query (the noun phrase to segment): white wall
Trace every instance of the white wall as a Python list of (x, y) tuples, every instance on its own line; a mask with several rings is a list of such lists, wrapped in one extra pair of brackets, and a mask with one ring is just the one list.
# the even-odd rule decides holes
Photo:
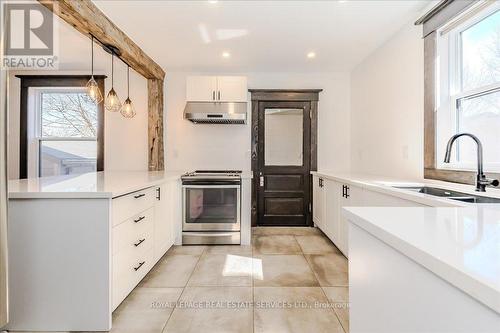
[[(186, 77), (190, 75), (200, 75), (200, 73), (168, 72), (165, 83), (165, 120), (166, 142), (165, 146), (166, 166), (168, 170), (221, 169), (239, 169), (247, 171), (251, 169), (250, 152), (251, 135), (250, 120), (250, 99), (248, 105), (248, 121), (246, 125), (213, 125), (193, 124), (183, 118), (186, 92)], [(348, 171), (350, 167), (350, 97), (350, 78), (348, 73), (235, 73), (227, 75), (244, 75), (248, 77), (248, 88), (304, 89), (309, 88), (321, 88), (319, 105), (318, 150), (318, 165), (320, 170)], [(220, 76), (225, 73), (215, 73)], [(213, 73), (202, 73), (208, 75)]]
[[(148, 135), (147, 80), (132, 70), (130, 70), (130, 96), (138, 114), (132, 119), (123, 118), (119, 113), (105, 112), (105, 154), (104, 158), (105, 170), (148, 170)], [(8, 172), (9, 179), (15, 179), (19, 177), (19, 119), (20, 97), (20, 79), (16, 78), (15, 74), (38, 75), (61, 75), (90, 74), (90, 41), (88, 37), (82, 35), (64, 22), (59, 20), (61, 37), (59, 56), (61, 70), (10, 72), (9, 78), (8, 161), (9, 165)], [(96, 44), (94, 48), (95, 62), (95, 74), (103, 74), (109, 76), (105, 81), (105, 95), (111, 86), (111, 56)], [(115, 59), (114, 74), (114, 88), (123, 103), (127, 96), (126, 73), (127, 66), (119, 60)], [(73, 49), (79, 49), (83, 51), (77, 56)]]
[(352, 77), (351, 115), (352, 171), (356, 172), (419, 179), (423, 178), (423, 72), (423, 41), (421, 33), (421, 27), (415, 27), (412, 22), (408, 22), (400, 31), (353, 70)]

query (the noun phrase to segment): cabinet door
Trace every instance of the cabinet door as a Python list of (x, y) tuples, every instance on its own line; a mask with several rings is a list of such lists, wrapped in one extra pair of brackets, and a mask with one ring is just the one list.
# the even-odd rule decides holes
[(154, 248), (155, 256), (156, 260), (160, 259), (167, 250), (172, 246), (174, 237), (173, 232), (172, 200), (172, 183), (165, 183), (157, 187), (157, 200), (155, 206), (155, 218), (154, 237), (155, 241)]
[[(342, 197), (342, 204), (341, 211), (343, 207), (351, 207), (362, 206), (364, 205), (363, 198), (363, 190), (362, 188), (350, 185), (344, 185), (347, 186), (347, 198)], [(339, 244), (339, 248), (346, 257), (348, 257), (348, 241), (349, 237), (348, 232), (348, 221), (343, 215), (340, 211), (340, 215), (339, 236), (340, 239)]]
[(218, 76), (217, 79), (217, 93), (216, 100), (223, 102), (247, 102), (247, 93), (248, 95), (247, 86), (247, 78), (240, 76)]
[(323, 189), (320, 185), (322, 180), (317, 176), (313, 176), (313, 210), (312, 214), (313, 220), (317, 227), (323, 230), (324, 229), (323, 225), (324, 205), (324, 193)]
[(216, 101), (217, 93), (217, 76), (187, 76), (186, 91), (186, 100), (189, 101), (199, 102), (210, 101)]
[(342, 196), (342, 184), (331, 180), (326, 181), (325, 216), (326, 231), (325, 233), (330, 239), (337, 247), (340, 240), (339, 235), (340, 217), (340, 212)]

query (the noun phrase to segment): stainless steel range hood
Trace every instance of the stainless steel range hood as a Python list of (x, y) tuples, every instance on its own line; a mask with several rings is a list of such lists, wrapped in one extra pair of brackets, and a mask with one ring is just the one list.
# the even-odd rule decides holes
[(224, 124), (246, 124), (247, 116), (247, 102), (187, 102), (184, 111), (184, 118), (195, 123)]

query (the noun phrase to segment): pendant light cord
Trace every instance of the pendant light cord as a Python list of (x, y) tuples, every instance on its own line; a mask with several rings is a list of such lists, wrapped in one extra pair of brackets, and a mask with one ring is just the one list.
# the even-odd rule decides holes
[(114, 86), (114, 51), (112, 54), (112, 78), (111, 76), (112, 82), (112, 90)]
[(94, 48), (93, 50), (94, 42), (94, 37), (95, 36), (91, 35), (91, 75), (93, 78), (94, 61)]
[(130, 66), (128, 66), (127, 69), (127, 95), (129, 99), (129, 90), (130, 86), (129, 81), (129, 74)]

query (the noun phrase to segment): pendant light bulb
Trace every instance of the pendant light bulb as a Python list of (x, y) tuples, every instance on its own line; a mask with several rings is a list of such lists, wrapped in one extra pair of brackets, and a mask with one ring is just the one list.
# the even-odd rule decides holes
[(94, 53), (93, 55), (94, 38), (92, 34), (91, 37), (91, 77), (86, 85), (87, 92), (89, 96), (93, 103), (98, 104), (102, 102), (103, 98), (98, 85), (95, 79), (94, 78), (93, 73)]
[(124, 103), (122, 108), (121, 111), (122, 116), (126, 118), (133, 118), (136, 114), (136, 112), (131, 100), (129, 99), (131, 98), (127, 98)]
[(121, 101), (120, 101), (118, 96), (113, 88), (111, 88), (111, 89), (108, 93), (106, 100), (105, 106), (106, 110), (110, 111), (111, 112), (117, 112), (121, 110), (122, 106)]
[(120, 111), (123, 117), (128, 118), (133, 118), (136, 114), (136, 112), (131, 100), (130, 101), (129, 92), (130, 85), (129, 78), (129, 72), (130, 66), (128, 66), (127, 69), (127, 98), (124, 103)]
[(111, 112), (117, 112), (121, 110), (122, 106), (121, 102), (113, 87), (114, 83), (114, 53), (112, 53), (112, 68), (111, 75), (112, 85), (110, 90), (106, 98), (105, 105), (106, 110), (110, 111)]

